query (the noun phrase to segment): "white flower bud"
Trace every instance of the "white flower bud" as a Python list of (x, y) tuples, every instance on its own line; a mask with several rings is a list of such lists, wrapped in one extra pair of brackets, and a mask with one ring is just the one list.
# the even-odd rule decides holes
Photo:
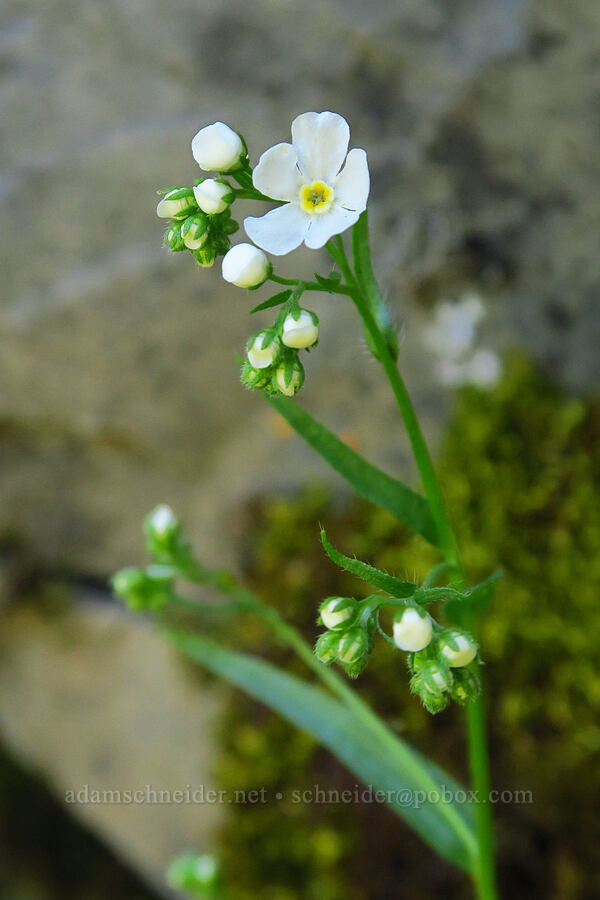
[(282, 337), (282, 341), (287, 347), (298, 349), (303, 349), (311, 346), (318, 340), (319, 332), (318, 319), (314, 314), (307, 310), (302, 309), (297, 319), (293, 314), (289, 314), (284, 321)]
[(305, 376), (304, 369), (300, 362), (296, 357), (293, 361), (285, 360), (279, 365), (275, 373), (274, 382), (275, 387), (285, 396), (292, 397), (299, 391), (303, 384)]
[(203, 170), (225, 173), (238, 169), (246, 155), (246, 150), (240, 136), (228, 126), (221, 122), (216, 122), (201, 129), (192, 140), (192, 154), (195, 160)]
[(366, 633), (363, 629), (356, 627), (344, 632), (340, 637), (338, 645), (337, 656), (340, 661), (347, 664), (352, 664), (363, 658), (368, 651), (368, 638)]
[(271, 267), (264, 251), (248, 243), (242, 243), (232, 247), (223, 258), (222, 267), (223, 278), (228, 282), (243, 288), (251, 288), (259, 286), (267, 279)]
[(186, 220), (181, 227), (181, 237), (186, 247), (191, 250), (198, 250), (205, 244), (208, 237), (208, 220), (205, 214), (199, 212), (197, 215), (191, 216)]
[(394, 641), (400, 649), (409, 652), (417, 652), (427, 647), (432, 638), (432, 622), (428, 614), (421, 615), (417, 609), (409, 607), (397, 615), (393, 625), (393, 633)]
[(338, 630), (350, 624), (356, 616), (357, 610), (357, 604), (355, 600), (351, 598), (337, 597), (331, 597), (324, 601), (320, 608), (320, 615), (323, 625), (330, 630)]
[(171, 508), (165, 504), (159, 504), (149, 515), (147, 519), (148, 527), (152, 529), (155, 534), (160, 537), (165, 537), (166, 535), (178, 530), (180, 526), (179, 520)]
[(206, 179), (199, 184), (194, 186), (193, 191), (197, 204), (202, 211), (210, 215), (215, 215), (224, 212), (230, 204), (233, 197), (231, 187), (221, 180), (215, 179)]
[(191, 188), (175, 188), (167, 192), (159, 202), (156, 211), (158, 216), (162, 218), (183, 219), (196, 211), (196, 202), (194, 198), (194, 190)]
[(274, 338), (268, 343), (270, 336), (268, 332), (264, 331), (256, 335), (251, 341), (248, 347), (247, 353), (250, 364), (256, 369), (262, 369), (267, 368), (273, 364), (278, 356), (280, 351), (280, 343), (278, 339)]
[(459, 631), (451, 630), (443, 634), (440, 638), (439, 645), (442, 656), (446, 659), (449, 667), (460, 667), (465, 666), (472, 662), (476, 655), (478, 650), (477, 645), (472, 638), (468, 635)]

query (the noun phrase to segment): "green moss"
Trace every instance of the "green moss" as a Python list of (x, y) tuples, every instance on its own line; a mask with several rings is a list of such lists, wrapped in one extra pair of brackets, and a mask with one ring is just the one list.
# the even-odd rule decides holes
[[(502, 881), (513, 897), (545, 896), (559, 900), (600, 895), (594, 827), (600, 784), (600, 669), (597, 664), (600, 639), (600, 400), (569, 398), (516, 357), (494, 392), (461, 391), (440, 459), (441, 475), (470, 579), (473, 583), (501, 564), (507, 574), (480, 634), (486, 668), (495, 787), (533, 791), (533, 803), (496, 806)], [(305, 900), (377, 900), (396, 895), (401, 880), (404, 896), (465, 897), (469, 892), (462, 877), (432, 856), (391, 813), (381, 807), (291, 804), (290, 791), (318, 784), (325, 788), (354, 786), (354, 779), (325, 752), (266, 710), (235, 693), (223, 725), (223, 754), (217, 769), (225, 788), (266, 787), (268, 797), (283, 792), (284, 801), (237, 808), (223, 836), (225, 871), (229, 873), (232, 900), (260, 896), (272, 900), (301, 897)], [(363, 585), (328, 562), (319, 544), (317, 522), (322, 522), (335, 545), (401, 575), (422, 577), (435, 560), (431, 547), (407, 534), (390, 515), (358, 500), (339, 505), (324, 488), (311, 487), (295, 499), (265, 498), (252, 509), (253, 535), (247, 563), (247, 580), (313, 640), (318, 602), (332, 594), (363, 596)], [(409, 693), (403, 657), (381, 641), (358, 685), (391, 724), (465, 780), (461, 712), (453, 709), (432, 720)], [(259, 627), (245, 622), (238, 636), (247, 648), (263, 654), (267, 639)], [(280, 650), (270, 655), (295, 670), (299, 665)]]

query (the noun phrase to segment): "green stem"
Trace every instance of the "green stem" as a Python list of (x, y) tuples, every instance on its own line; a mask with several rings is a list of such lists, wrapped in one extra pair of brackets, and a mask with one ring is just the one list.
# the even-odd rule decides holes
[[(330, 241), (327, 248), (342, 272), (362, 320), (374, 354), (384, 368), (399, 407), (437, 529), (440, 547), (445, 563), (455, 569), (461, 584), (466, 583), (456, 540), (448, 515), (433, 463), (411, 400), (390, 349), (389, 337), (384, 332), (386, 317), (376, 311), (383, 309), (383, 301), (373, 273), (370, 256), (367, 215), (365, 211), (353, 229), (354, 273), (347, 258), (343, 242), (339, 236), (334, 246)], [(479, 697), (469, 703), (466, 710), (468, 749), (473, 787), (479, 799), (475, 809), (478, 847), (478, 854), (475, 881), (479, 900), (497, 900), (493, 835), (493, 820), (489, 801), (490, 773), (485, 726), (483, 699)]]

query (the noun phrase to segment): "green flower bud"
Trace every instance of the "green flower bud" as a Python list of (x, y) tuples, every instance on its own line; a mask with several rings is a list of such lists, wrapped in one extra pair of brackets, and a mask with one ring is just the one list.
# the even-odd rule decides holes
[(208, 217), (203, 213), (199, 212), (194, 215), (187, 218), (181, 227), (181, 237), (186, 248), (190, 250), (197, 250), (204, 246), (208, 237)]
[(253, 390), (260, 390), (271, 386), (271, 373), (269, 369), (255, 369), (247, 360), (243, 365), (241, 371), (241, 381), (249, 388)]
[(305, 373), (304, 368), (296, 354), (288, 353), (279, 364), (273, 374), (273, 387), (279, 392), (289, 397), (293, 397), (301, 388), (305, 379)]
[(330, 664), (337, 658), (338, 650), (339, 636), (334, 632), (329, 631), (320, 635), (316, 642), (314, 650), (315, 654), (320, 661), (326, 664)]
[(435, 694), (446, 691), (452, 686), (453, 680), (452, 674), (447, 666), (432, 659), (422, 667), (419, 673), (420, 682), (424, 691)]
[(471, 663), (477, 654), (478, 650), (478, 645), (470, 634), (454, 629), (446, 629), (438, 635), (437, 644), (440, 652), (450, 667), (462, 667)]
[(180, 252), (187, 249), (181, 236), (181, 229), (179, 225), (173, 224), (166, 230), (163, 242), (163, 245), (170, 248), (174, 252)]
[(343, 631), (350, 627), (356, 618), (358, 610), (358, 603), (353, 598), (335, 597), (330, 597), (323, 601), (320, 607), (320, 619), (323, 625), (327, 628), (334, 631)]
[(352, 627), (340, 635), (338, 643), (337, 657), (339, 661), (350, 666), (362, 660), (369, 653), (369, 639), (367, 634), (364, 629), (357, 627)]
[(451, 697), (461, 705), (476, 698), (481, 692), (481, 681), (478, 674), (469, 669), (463, 668), (458, 668), (453, 672), (454, 682), (450, 690)]
[(193, 854), (184, 854), (173, 861), (169, 866), (167, 872), (167, 883), (174, 889), (185, 892), (193, 897), (206, 898), (213, 898), (219, 895), (221, 886), (218, 860), (215, 856), (208, 854), (197, 856)]
[(159, 202), (157, 206), (157, 215), (162, 218), (170, 218), (176, 220), (182, 220), (198, 211), (198, 205), (195, 199), (193, 187), (175, 187), (164, 193), (163, 197)]
[(163, 562), (168, 562), (183, 545), (182, 527), (180, 521), (169, 506), (165, 504), (161, 504), (148, 514), (144, 521), (143, 528), (146, 538), (147, 549), (150, 554)]
[(208, 244), (197, 251), (192, 251), (195, 259), (201, 267), (212, 267), (215, 261), (216, 255), (214, 247)]
[(160, 609), (169, 601), (172, 584), (172, 577), (163, 567), (155, 566), (149, 566), (145, 571), (131, 567), (120, 570), (112, 577), (112, 587), (116, 595), (124, 600), (131, 609), (137, 611), (142, 611), (146, 610), (155, 611)]

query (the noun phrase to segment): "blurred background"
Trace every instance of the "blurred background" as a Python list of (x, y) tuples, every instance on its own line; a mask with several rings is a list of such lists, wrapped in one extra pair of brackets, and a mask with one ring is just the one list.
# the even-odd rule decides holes
[[(117, 567), (143, 562), (140, 520), (159, 501), (174, 506), (207, 563), (234, 568), (313, 636), (315, 604), (326, 594), (353, 589), (321, 556), (316, 525), (321, 520), (342, 547), (393, 569), (423, 575), (431, 561), (428, 551), (381, 513), (353, 500), (256, 396), (240, 389), (236, 357), (256, 325), (246, 314), (269, 290), (251, 296), (222, 282), (219, 265), (208, 271), (161, 248), (163, 225), (155, 216), (156, 190), (198, 178), (189, 143), (200, 126), (222, 119), (245, 135), (253, 164), (264, 149), (289, 137), (290, 122), (301, 111), (331, 109), (349, 119), (352, 145), (367, 148), (372, 178), (370, 207), (375, 265), (402, 338), (400, 363), (436, 454), (473, 579), (502, 563), (507, 575), (484, 630), (495, 785), (534, 792), (531, 805), (504, 804), (497, 810), (501, 881), (507, 896), (563, 899), (600, 897), (597, 807), (600, 794), (599, 594), (600, 580), (600, 316), (598, 312), (600, 197), (600, 7), (591, 0), (371, 0), (255, 0), (178, 0), (4, 0), (0, 10), (2, 261), (0, 384), (0, 897), (4, 900), (163, 898), (166, 863), (185, 849), (219, 854), (231, 898), (378, 900), (392, 896), (469, 897), (469, 885), (380, 808), (68, 803), (68, 791), (198, 786), (232, 789), (269, 785), (284, 792), (305, 784), (348, 785), (350, 776), (308, 740), (228, 688), (192, 671), (143, 623), (112, 602), (106, 581)], [(358, 322), (343, 298), (315, 295), (312, 307), (322, 320), (321, 341), (309, 360), (300, 403), (373, 461), (408, 481), (415, 475), (389, 392), (364, 347)], [(407, 695), (405, 673), (384, 649), (361, 687), (402, 733), (465, 779), (459, 711), (430, 720)], [(299, 251), (281, 262), (282, 275), (328, 271), (325, 255)], [(242, 628), (237, 642), (263, 652), (261, 633)]]

